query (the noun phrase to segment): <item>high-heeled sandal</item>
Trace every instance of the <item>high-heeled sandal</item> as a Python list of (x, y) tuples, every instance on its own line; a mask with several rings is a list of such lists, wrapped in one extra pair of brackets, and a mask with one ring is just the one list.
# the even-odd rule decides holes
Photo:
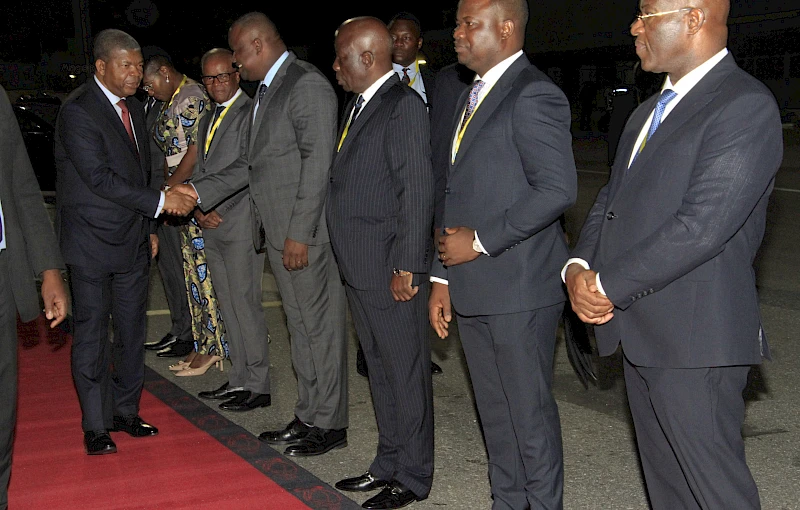
[(168, 370), (175, 372), (180, 371), (182, 371), (188, 369), (191, 363), (183, 360), (180, 361), (172, 365), (168, 366)]
[(220, 369), (220, 371), (224, 371), (223, 362), (223, 358), (220, 356), (211, 356), (206, 362), (199, 366), (194, 368), (187, 368), (183, 370), (175, 372), (175, 375), (183, 377), (190, 376), (199, 376), (205, 374), (209, 368), (213, 365), (217, 365)]

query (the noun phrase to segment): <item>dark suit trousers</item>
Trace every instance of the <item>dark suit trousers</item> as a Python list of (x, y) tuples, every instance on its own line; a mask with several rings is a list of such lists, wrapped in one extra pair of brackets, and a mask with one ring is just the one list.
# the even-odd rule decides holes
[(346, 291), (354, 323), (369, 369), (369, 380), (379, 433), (377, 454), (368, 471), (380, 479), (394, 479), (402, 483), (420, 497), (427, 497), (431, 488), (433, 472), (433, 414), (430, 357), (429, 325), (427, 319), (427, 297), (430, 283), (420, 284), (419, 293), (409, 302), (395, 302), (389, 288), (390, 276), (386, 277), (386, 290), (374, 291), (357, 290), (348, 285)]
[(7, 492), (11, 471), (11, 457), (16, 417), (17, 383), (17, 345), (16, 324), (17, 312), (11, 286), (11, 281), (8, 275), (7, 251), (3, 249), (0, 253), (0, 510), (6, 510), (8, 502)]
[(181, 248), (180, 227), (160, 223), (157, 232), (159, 240), (158, 268), (161, 275), (171, 319), (172, 326), (169, 333), (183, 341), (189, 342), (193, 341), (192, 324), (192, 319), (188, 304), (188, 295), (183, 267), (183, 256)]
[(667, 369), (635, 366), (625, 357), (624, 369), (628, 399), (634, 422), (638, 446), (650, 501), (654, 510), (691, 509), (760, 509), (758, 490), (745, 460), (744, 442), (741, 434), (744, 418), (745, 407), (742, 395), (750, 366), (740, 366), (688, 369)]
[(495, 510), (548, 509), (562, 509), (563, 479), (563, 460), (560, 424), (557, 406), (552, 393), (553, 364), (557, 324), (564, 305), (560, 304), (531, 311), (499, 315), (469, 317), (458, 315), (458, 327), (468, 366), (488, 452), (489, 474)]
[[(113, 426), (112, 416), (138, 414), (144, 375), (144, 344), (146, 333), (146, 303), (149, 275), (149, 259), (147, 243), (142, 242), (134, 264), (128, 272), (117, 273), (91, 268), (68, 265), (74, 324), (72, 355), (72, 372), (83, 415), (82, 426), (84, 431), (107, 430)], [(109, 315), (113, 315), (114, 355), (109, 338)]]

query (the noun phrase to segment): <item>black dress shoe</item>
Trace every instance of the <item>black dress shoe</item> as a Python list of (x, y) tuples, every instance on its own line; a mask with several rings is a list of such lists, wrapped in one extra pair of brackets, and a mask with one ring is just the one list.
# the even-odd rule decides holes
[(431, 373), (434, 374), (439, 374), (443, 373), (443, 371), (441, 367), (436, 363), (432, 361), (431, 362)]
[(271, 405), (271, 398), (270, 394), (261, 394), (253, 393), (244, 389), (243, 391), (237, 393), (229, 400), (219, 405), (219, 408), (223, 410), (241, 412), (250, 411), (260, 407), (267, 407)]
[(378, 479), (368, 471), (361, 475), (356, 477), (343, 479), (335, 484), (336, 488), (343, 491), (364, 492), (375, 490), (385, 487), (389, 482), (385, 480)]
[(267, 431), (259, 435), (258, 439), (268, 444), (279, 445), (283, 445), (294, 444), (306, 437), (312, 428), (296, 418), (283, 429), (276, 431)]
[(317, 427), (311, 427), (306, 437), (294, 444), (287, 447), (283, 454), (290, 456), (296, 456), (300, 457), (321, 455), (333, 449), (343, 448), (347, 446), (347, 434), (346, 429), (324, 429)]
[(157, 352), (157, 357), (183, 357), (188, 355), (194, 348), (193, 342), (176, 341), (170, 346)]
[(99, 455), (116, 453), (117, 449), (115, 444), (108, 433), (105, 431), (88, 431), (84, 433), (84, 442), (87, 455)]
[(235, 388), (231, 388), (227, 382), (216, 390), (208, 391), (203, 391), (198, 393), (199, 397), (204, 399), (221, 400), (228, 400), (230, 399), (240, 392), (245, 390), (240, 387)]
[(398, 509), (406, 506), (415, 501), (418, 501), (422, 498), (418, 498), (415, 493), (396, 480), (393, 480), (381, 490), (381, 492), (366, 501), (362, 504), (362, 508), (369, 509)]
[(134, 437), (144, 437), (157, 435), (159, 430), (155, 427), (145, 422), (137, 415), (129, 415), (124, 417), (120, 416), (113, 416), (113, 422), (114, 428), (111, 429), (112, 432), (125, 432)]
[(169, 347), (178, 341), (177, 337), (169, 333), (161, 339), (157, 341), (153, 342), (146, 342), (144, 345), (145, 349), (158, 351)]

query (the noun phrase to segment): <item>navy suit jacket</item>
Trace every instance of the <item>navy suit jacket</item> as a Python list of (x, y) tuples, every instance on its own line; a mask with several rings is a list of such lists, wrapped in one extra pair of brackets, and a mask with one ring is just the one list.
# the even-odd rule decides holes
[(585, 259), (600, 275), (602, 286), (616, 307), (612, 321), (595, 329), (600, 355), (609, 355), (621, 344), (628, 359), (636, 365), (671, 368), (686, 368), (754, 364), (769, 355), (760, 320), (753, 262), (764, 233), (768, 199), (782, 158), (782, 130), (777, 105), (769, 89), (739, 68), (728, 54), (676, 106), (659, 127), (630, 168), (626, 168), (636, 140), (658, 97), (648, 99), (632, 114), (622, 135), (610, 181), (600, 192), (588, 216), (572, 256)]
[[(339, 152), (335, 153), (332, 165), (327, 204), (327, 218), (331, 241), (344, 280), (353, 287), (362, 290), (388, 290), (394, 268), (414, 273), (417, 281), (427, 276), (432, 251), (431, 228), (433, 209), (433, 177), (431, 169), (429, 123), (425, 105), (417, 93), (402, 83), (395, 74), (384, 83), (366, 105), (352, 124)], [(352, 100), (346, 109), (339, 137), (353, 106)]]
[[(465, 226), (476, 230), (480, 240), (490, 256), (482, 255), (470, 262), (446, 268), (437, 259), (433, 264), (432, 275), (448, 280), (451, 300), (456, 311), (463, 315), (492, 315), (528, 311), (556, 304), (566, 299), (558, 273), (568, 252), (558, 217), (576, 200), (577, 180), (569, 129), (571, 117), (568, 101), (560, 89), (522, 55), (510, 66), (484, 98), (466, 129), (455, 162), (450, 164), (445, 191), (442, 227)], [(462, 94), (449, 131), (454, 139), (468, 94), (466, 89)]]
[(155, 224), (152, 220), (158, 207), (160, 192), (148, 187), (151, 171), (149, 142), (141, 103), (133, 97), (126, 98), (139, 148), (138, 154), (114, 108), (92, 77), (87, 82), (72, 93), (61, 107), (57, 121), (55, 140), (55, 155), (57, 171), (57, 211), (56, 230), (63, 256), (66, 264), (112, 272), (125, 272), (133, 265), (139, 247), (154, 230)]

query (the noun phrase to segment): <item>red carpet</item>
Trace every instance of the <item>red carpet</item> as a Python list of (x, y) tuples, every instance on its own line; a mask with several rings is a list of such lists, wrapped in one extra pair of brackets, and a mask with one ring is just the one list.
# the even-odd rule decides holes
[[(141, 416), (159, 428), (160, 434), (150, 438), (133, 438), (124, 433), (112, 433), (119, 453), (101, 456), (87, 456), (83, 449), (80, 410), (70, 372), (70, 336), (59, 331), (49, 332), (41, 320), (20, 326), (18, 421), (8, 505), (12, 509), (173, 509), (188, 508), (292, 510), (314, 508), (346, 508), (351, 502), (336, 502), (326, 493), (326, 504), (306, 506), (299, 499), (319, 500), (320, 493), (334, 492), (318, 486), (290, 492), (264, 474), (264, 469), (259, 469), (150, 393), (144, 390), (141, 402)], [(223, 417), (207, 409), (204, 419), (235, 427)], [(239, 428), (236, 442), (255, 439)], [(266, 464), (291, 464), (285, 460), (274, 460)], [(148, 371), (149, 382), (158, 375)], [(162, 379), (162, 384), (181, 390)], [(189, 395), (184, 393), (178, 399), (185, 401)]]

